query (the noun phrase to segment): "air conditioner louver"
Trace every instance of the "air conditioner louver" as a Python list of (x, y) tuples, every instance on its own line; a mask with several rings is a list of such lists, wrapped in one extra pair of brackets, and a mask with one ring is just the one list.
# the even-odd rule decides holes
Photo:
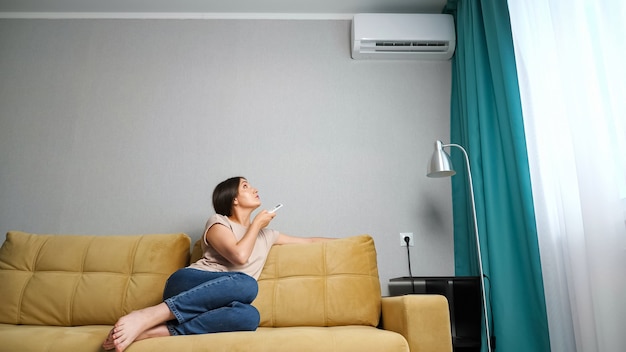
[(452, 57), (455, 47), (455, 36), (453, 19), (450, 15), (440, 14), (359, 14), (354, 16), (352, 27), (352, 58), (357, 59), (422, 59), (447, 60)]
[(361, 41), (361, 50), (366, 51), (370, 50), (373, 52), (442, 52), (444, 53), (449, 51), (449, 42), (441, 41)]

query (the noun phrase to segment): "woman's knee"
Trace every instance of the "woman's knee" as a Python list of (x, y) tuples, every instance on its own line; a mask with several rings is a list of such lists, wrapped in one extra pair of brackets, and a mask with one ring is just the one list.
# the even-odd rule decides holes
[(233, 302), (232, 307), (237, 310), (237, 315), (238, 319), (237, 323), (242, 331), (255, 331), (259, 325), (260, 321), (260, 314), (256, 308), (250, 304), (246, 304), (238, 302)]
[(165, 284), (163, 294), (163, 300), (171, 297), (187, 289), (184, 285), (185, 281), (184, 278), (185, 272), (185, 268), (182, 268), (170, 275)]
[(241, 296), (236, 300), (245, 303), (252, 303), (256, 297), (258, 293), (258, 282), (252, 277), (248, 275), (241, 273), (237, 273), (234, 277), (237, 281), (239, 288), (237, 291)]

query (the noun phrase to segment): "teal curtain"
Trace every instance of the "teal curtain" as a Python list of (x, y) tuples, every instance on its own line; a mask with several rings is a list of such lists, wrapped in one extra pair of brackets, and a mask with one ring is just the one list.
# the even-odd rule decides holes
[[(550, 350), (547, 318), (543, 286), (522, 114), (509, 16), (506, 0), (450, 0), (445, 10), (455, 17), (457, 32), (457, 49), (452, 63), (451, 142), (466, 147), (471, 163), (487, 295), (491, 334), (495, 337), (495, 350), (509, 352), (541, 352)], [(458, 172), (452, 179), (455, 257), (455, 269), (458, 276), (479, 274), (477, 253), (463, 155), (452, 147), (452, 160)], [(482, 351), (488, 350), (483, 325)]]

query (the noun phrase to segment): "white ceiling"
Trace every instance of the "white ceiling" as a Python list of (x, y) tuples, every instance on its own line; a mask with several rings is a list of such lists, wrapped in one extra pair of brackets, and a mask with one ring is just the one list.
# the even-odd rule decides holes
[(448, 0), (0, 0), (0, 17), (111, 17), (222, 17), (241, 17), (322, 18), (349, 18), (356, 13), (440, 13)]

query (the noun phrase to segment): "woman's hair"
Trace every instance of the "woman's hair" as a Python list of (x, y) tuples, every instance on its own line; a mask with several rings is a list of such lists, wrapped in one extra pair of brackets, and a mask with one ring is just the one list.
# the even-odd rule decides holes
[(213, 194), (213, 206), (216, 213), (225, 216), (232, 216), (232, 208), (234, 200), (237, 196), (240, 182), (241, 179), (246, 179), (243, 177), (239, 176), (230, 178), (218, 184), (215, 188)]

